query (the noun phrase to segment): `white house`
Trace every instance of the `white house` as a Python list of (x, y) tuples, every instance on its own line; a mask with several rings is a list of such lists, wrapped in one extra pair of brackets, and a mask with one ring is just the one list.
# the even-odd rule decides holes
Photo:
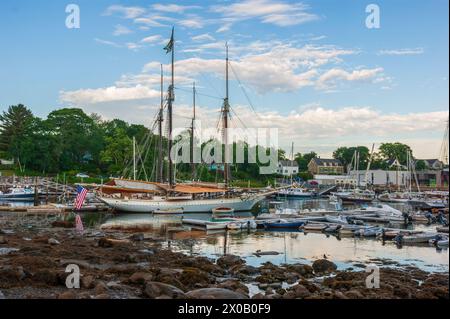
[(367, 182), (369, 185), (382, 186), (393, 185), (400, 186), (404, 186), (409, 185), (410, 179), (411, 177), (409, 171), (398, 171), (394, 170), (390, 171), (384, 170), (369, 170), (368, 172), (364, 170), (354, 172), (353, 171), (351, 175), (361, 187), (366, 185), (366, 174), (367, 176)]
[(298, 165), (296, 161), (282, 160), (278, 163), (277, 173), (281, 175), (286, 176), (294, 175), (298, 174), (299, 170), (299, 169)]

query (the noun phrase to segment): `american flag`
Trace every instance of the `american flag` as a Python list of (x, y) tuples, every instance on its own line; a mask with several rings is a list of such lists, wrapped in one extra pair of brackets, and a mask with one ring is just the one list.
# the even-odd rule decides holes
[(84, 228), (80, 215), (77, 214), (75, 218), (76, 230), (81, 233), (84, 231)]
[(74, 203), (75, 210), (80, 210), (82, 207), (86, 197), (88, 190), (78, 185), (77, 188), (77, 196)]

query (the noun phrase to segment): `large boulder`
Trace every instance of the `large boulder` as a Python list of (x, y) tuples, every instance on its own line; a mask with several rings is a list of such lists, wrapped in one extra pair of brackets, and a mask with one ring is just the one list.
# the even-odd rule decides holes
[(324, 259), (320, 259), (315, 261), (314, 262), (312, 266), (312, 267), (315, 273), (329, 273), (335, 271), (337, 268), (336, 264), (328, 260)]
[(244, 260), (238, 256), (232, 255), (227, 255), (220, 257), (217, 261), (217, 265), (218, 265), (223, 268), (229, 268), (236, 265), (245, 264), (245, 260)]
[(146, 296), (152, 299), (154, 299), (162, 297), (167, 297), (173, 299), (183, 299), (187, 298), (183, 291), (174, 286), (158, 282), (148, 281), (150, 282), (146, 282), (145, 288), (145, 292)]
[(188, 298), (197, 299), (248, 299), (248, 297), (240, 293), (232, 291), (232, 290), (221, 288), (201, 288), (203, 289), (199, 289), (188, 292), (186, 295)]

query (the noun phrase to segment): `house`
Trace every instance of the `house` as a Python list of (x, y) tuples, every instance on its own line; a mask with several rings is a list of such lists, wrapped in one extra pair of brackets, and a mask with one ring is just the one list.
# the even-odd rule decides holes
[(308, 165), (308, 171), (313, 175), (331, 175), (329, 174), (336, 175), (342, 175), (344, 172), (344, 167), (341, 162), (341, 161), (336, 159), (332, 159), (312, 158)]
[(278, 162), (277, 173), (278, 174), (286, 176), (295, 175), (299, 173), (299, 167), (297, 162), (295, 161), (286, 160), (282, 160)]
[[(444, 163), (441, 161), (437, 159), (424, 159), (420, 161), (422, 161), (424, 162), (427, 169), (432, 170), (442, 170), (444, 167)], [(416, 160), (419, 161), (421, 160)]]
[(3, 165), (14, 165), (14, 159), (10, 160), (0, 159), (0, 164)]

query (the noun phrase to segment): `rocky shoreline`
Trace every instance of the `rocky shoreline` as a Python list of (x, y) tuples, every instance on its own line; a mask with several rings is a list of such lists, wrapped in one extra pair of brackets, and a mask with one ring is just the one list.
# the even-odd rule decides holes
[[(0, 299), (46, 298), (55, 299), (109, 299), (128, 298), (225, 299), (376, 299), (380, 298), (397, 299), (415, 298), (426, 299), (448, 299), (449, 273), (429, 273), (414, 267), (400, 268), (384, 267), (380, 268), (380, 289), (368, 289), (365, 282), (368, 274), (364, 271), (340, 271), (331, 260), (323, 259), (316, 260), (310, 265), (302, 264), (276, 265), (267, 262), (258, 267), (251, 266), (238, 256), (226, 255), (215, 260), (204, 257), (188, 256), (162, 247), (163, 239), (146, 234), (115, 231), (104, 232), (97, 229), (88, 229), (83, 236), (78, 235), (70, 222), (34, 220), (18, 222), (10, 219), (0, 222)], [(66, 266), (74, 263), (79, 267), (81, 276), (79, 289), (67, 289), (66, 284)]]

